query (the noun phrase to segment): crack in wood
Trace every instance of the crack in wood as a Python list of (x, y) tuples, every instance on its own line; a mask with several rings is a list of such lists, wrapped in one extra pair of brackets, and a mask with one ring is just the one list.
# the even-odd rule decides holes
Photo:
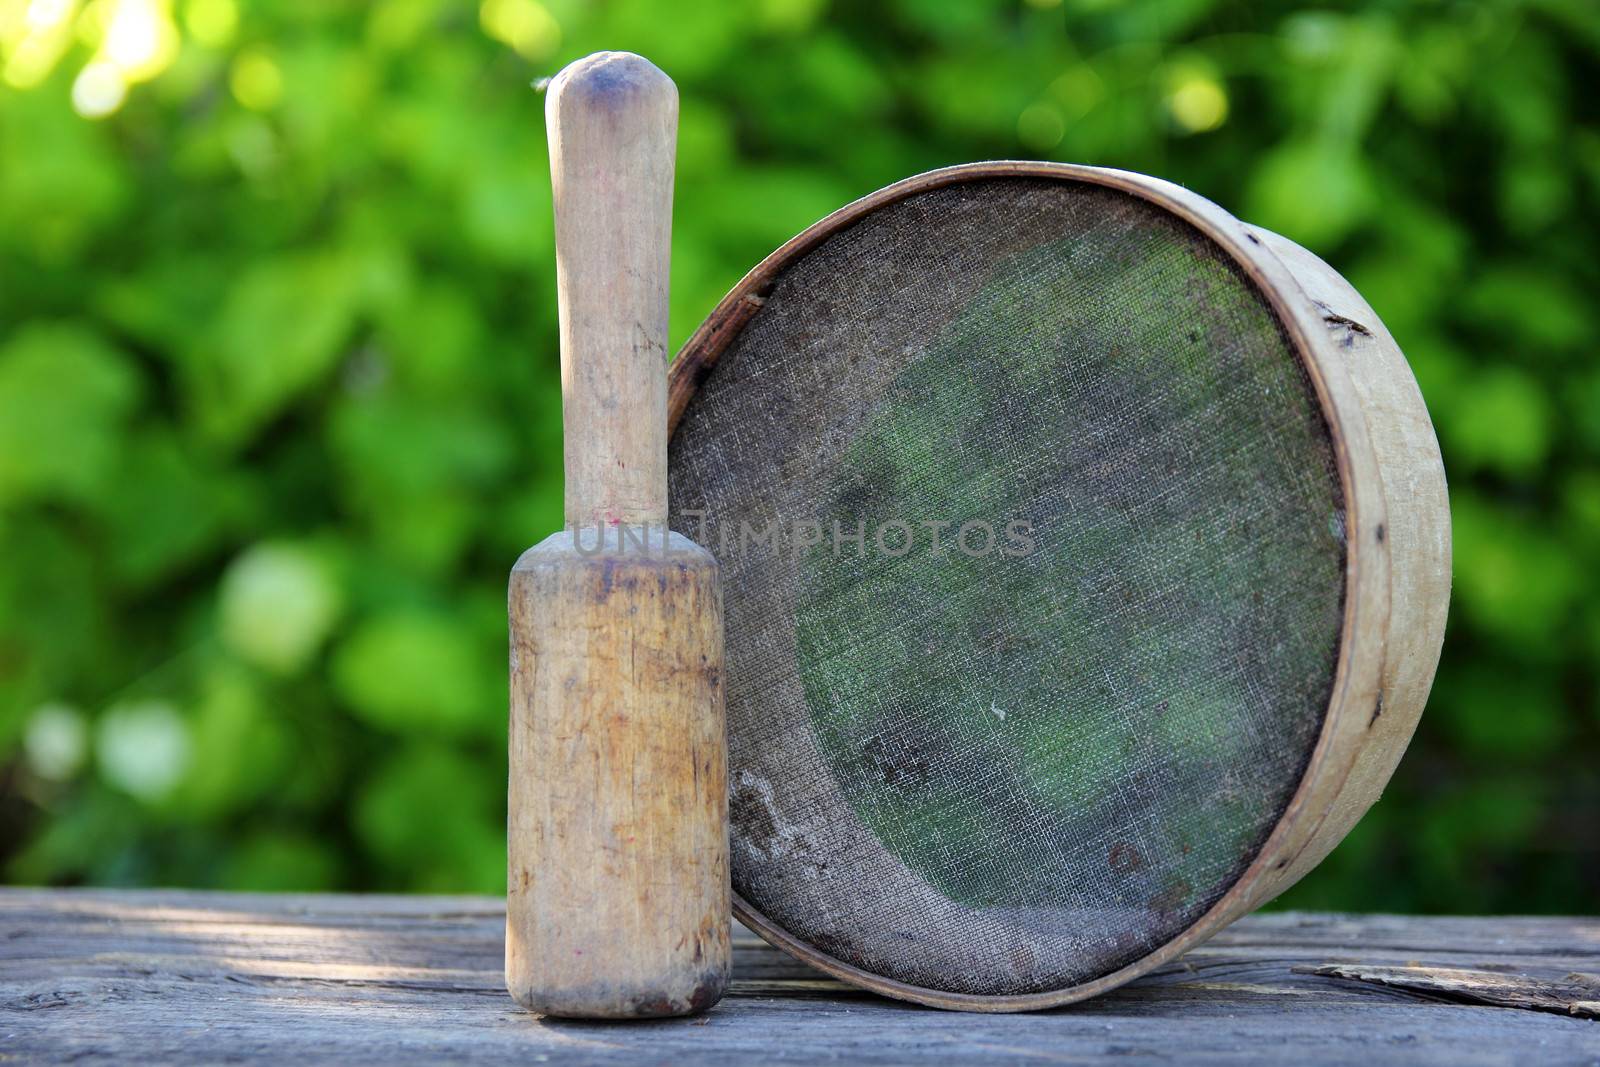
[(1457, 968), (1421, 966), (1374, 966), (1342, 964), (1293, 967), (1294, 972), (1382, 986), (1453, 1002), (1549, 1012), (1591, 1019), (1600, 1018), (1600, 977), (1575, 971), (1560, 977)]

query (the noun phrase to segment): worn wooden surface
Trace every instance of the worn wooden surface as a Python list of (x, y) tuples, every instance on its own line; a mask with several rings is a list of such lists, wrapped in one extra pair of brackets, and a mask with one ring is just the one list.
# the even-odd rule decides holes
[[(611, 1023), (541, 1020), (514, 1007), (502, 984), (503, 907), (491, 898), (231, 895), (174, 891), (77, 891), (0, 889), (0, 1062), (217, 1062), (756, 1063), (767, 1062), (1115, 1063), (1600, 1064), (1600, 1021), (1553, 1010), (1549, 995), (1580, 1002), (1585, 988), (1600, 990), (1600, 918), (1425, 918), (1281, 913), (1248, 917), (1187, 956), (1124, 988), (1072, 1007), (1028, 1015), (971, 1015), (922, 1008), (852, 991), (789, 960), (741, 930), (736, 935), (734, 981), (728, 997), (708, 1014), (688, 1019)], [(1505, 991), (1520, 985), (1530, 1007), (1490, 1006), (1523, 1001)], [(1492, 990), (1487, 1005), (1472, 987)]]
[(569, 525), (664, 523), (666, 516), (667, 427), (666, 384), (671, 221), (679, 99), (673, 81), (642, 57), (624, 52), (600, 52), (568, 65), (551, 83), (546, 105), (555, 223), (558, 310), (562, 375), (566, 519)]
[(563, 530), (523, 555), (512, 572), (508, 600), (512, 640), (510, 684), (507, 980), (523, 1005), (553, 1014), (601, 1018), (687, 1014), (715, 1002), (725, 989), (730, 961), (726, 730), (722, 687), (723, 619), (717, 563), (711, 555), (674, 531), (666, 548), (585, 557), (574, 549), (572, 532)]
[(730, 967), (725, 713), (722, 684), (724, 627), (718, 565), (712, 555), (666, 527), (666, 357), (670, 232), (678, 95), (672, 80), (645, 59), (627, 52), (600, 52), (566, 66), (550, 85), (547, 114), (555, 215), (568, 527), (523, 554), (511, 573), (508, 592), (510, 664), (507, 984), (523, 1007), (554, 1015), (608, 1019), (683, 1015), (705, 1009), (723, 995)]

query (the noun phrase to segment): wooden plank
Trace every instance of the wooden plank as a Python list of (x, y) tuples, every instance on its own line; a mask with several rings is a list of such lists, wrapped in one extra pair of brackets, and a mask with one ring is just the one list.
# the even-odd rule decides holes
[(1302, 969), (1307, 973), (1371, 983), (1435, 995), (1445, 1000), (1546, 1011), (1593, 1019), (1600, 1018), (1600, 976), (1574, 972), (1562, 977), (1480, 969), (1428, 966), (1377, 967), (1333, 964)]
[(503, 991), (503, 902), (488, 898), (328, 896), (0, 889), (0, 1062), (201, 1060), (261, 1063), (295, 1060), (385, 1064), (499, 1057), (550, 1063), (698, 1062), (714, 1064), (828, 1060), (863, 1062), (1075, 1062), (1113, 1056), (1124, 1063), (1296, 1063), (1600, 1064), (1600, 1022), (1547, 1011), (1462, 1003), (1441, 989), (1359, 979), (1358, 971), (1392, 977), (1454, 970), (1491, 973), (1536, 989), (1600, 972), (1600, 920), (1564, 918), (1432, 918), (1281, 913), (1248, 917), (1175, 963), (1123, 989), (1070, 1008), (1028, 1015), (963, 1015), (905, 1005), (846, 989), (737, 930), (732, 991), (715, 1010), (699, 1018), (611, 1024), (540, 1019), (519, 1010)]

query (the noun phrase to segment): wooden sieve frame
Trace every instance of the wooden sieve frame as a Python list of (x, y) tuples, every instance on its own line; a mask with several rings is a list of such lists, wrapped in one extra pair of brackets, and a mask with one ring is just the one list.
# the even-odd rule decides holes
[(734, 287), (687, 342), (669, 371), (669, 442), (682, 414), (723, 353), (764, 304), (764, 295), (789, 266), (832, 236), (881, 208), (926, 191), (961, 183), (1000, 178), (1043, 179), (1099, 186), (1139, 198), (1187, 222), (1231, 258), (1267, 302), (1307, 372), (1327, 424), (1346, 511), (1346, 581), (1338, 660), (1321, 730), (1297, 787), (1259, 852), (1222, 898), (1184, 931), (1149, 954), (1094, 980), (1039, 993), (993, 996), (955, 993), (911, 985), (856, 968), (792, 936), (734, 892), (733, 912), (767, 941), (843, 981), (898, 999), (954, 1010), (1005, 1012), (1055, 1007), (1105, 992), (1162, 965), (1294, 884), (1331, 850), (1378, 797), (1405, 749), (1427, 700), (1442, 641), (1450, 588), (1450, 520), (1442, 459), (1419, 388), (1393, 337), (1358, 293), (1328, 265), (1282, 237), (1247, 225), (1205, 198), (1164, 180), (1125, 171), (1048, 162), (996, 161), (947, 167), (908, 178), (847, 205), (809, 227), (762, 261)]

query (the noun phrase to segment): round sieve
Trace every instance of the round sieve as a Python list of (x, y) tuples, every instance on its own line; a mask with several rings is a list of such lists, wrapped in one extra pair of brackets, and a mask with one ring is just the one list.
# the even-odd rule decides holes
[(673, 365), (669, 500), (674, 526), (717, 554), (724, 579), (732, 874), (738, 915), (767, 938), (836, 975), (887, 994), (946, 1007), (1011, 1011), (1078, 1000), (1150, 969), (1292, 883), (1335, 843), (1378, 794), (1408, 740), (1432, 679), (1448, 593), (1448, 523), (1442, 467), (1420, 395), (1397, 347), (1360, 297), (1318, 259), (1175, 186), (1134, 174), (1053, 164), (993, 162), (921, 174), (840, 210), (779, 249), (732, 290)]

